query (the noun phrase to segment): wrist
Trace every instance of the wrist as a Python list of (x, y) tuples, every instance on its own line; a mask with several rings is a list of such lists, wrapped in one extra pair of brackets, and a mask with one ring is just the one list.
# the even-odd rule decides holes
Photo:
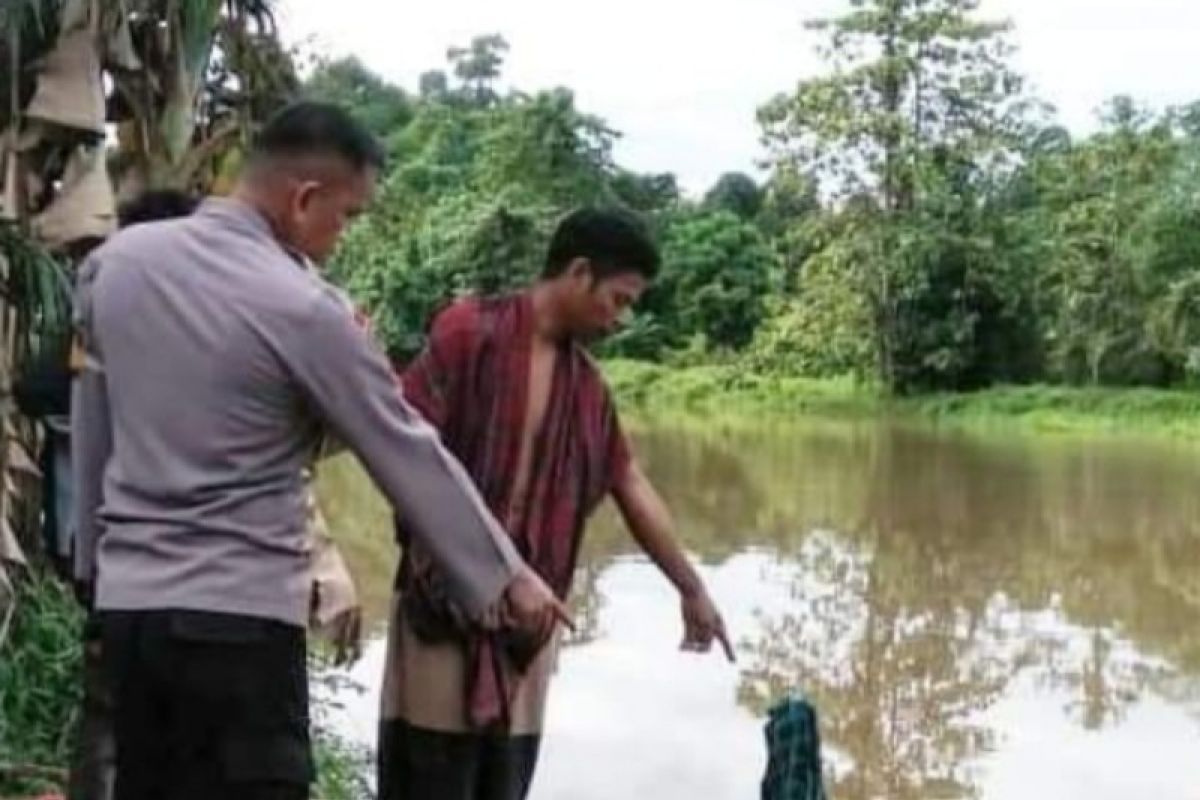
[(682, 599), (687, 600), (692, 600), (706, 595), (706, 588), (698, 575), (693, 573), (676, 582), (676, 587)]

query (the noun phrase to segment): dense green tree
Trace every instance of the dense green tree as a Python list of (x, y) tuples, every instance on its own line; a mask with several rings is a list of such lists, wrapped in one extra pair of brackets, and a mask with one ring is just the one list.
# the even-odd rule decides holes
[(414, 102), (404, 90), (386, 81), (363, 65), (357, 57), (351, 57), (320, 63), (305, 84), (305, 94), (311, 98), (342, 104), (362, 123), (377, 136), (386, 137), (408, 124), (415, 114)]
[(754, 179), (743, 173), (734, 172), (723, 174), (705, 196), (704, 205), (711, 210), (731, 212), (744, 220), (752, 220), (758, 215), (763, 203), (763, 192)]
[(1005, 235), (994, 243), (1002, 256), (1026, 277), (1035, 298), (1026, 326), (1033, 332), (1044, 355), (1043, 375), (1050, 380), (1094, 384), (1166, 384), (1190, 374), (1189, 360), (1192, 349), (1189, 286), (1200, 262), (1200, 237), (1195, 233), (1196, 205), (1190, 185), (1194, 148), (1179, 114), (1154, 115), (1125, 98), (1116, 98), (1102, 110), (1103, 127), (1091, 137), (1074, 143), (1053, 128), (1032, 137), (1025, 164), (997, 194), (992, 206)]
[(706, 345), (727, 350), (739, 349), (749, 343), (764, 315), (764, 306), (774, 275), (771, 252), (758, 229), (727, 210), (683, 215), (665, 228), (663, 246), (664, 270), (656, 289), (661, 320), (667, 323), (671, 338), (665, 343), (683, 343), (699, 335)]
[(553, 226), (564, 213), (583, 205), (624, 205), (646, 214), (661, 235), (665, 262), (662, 278), (625, 332), (609, 345), (608, 351), (653, 358), (689, 345), (731, 350), (748, 345), (765, 313), (765, 302), (776, 274), (776, 258), (767, 238), (751, 221), (721, 208), (727, 201), (742, 214), (753, 215), (761, 193), (748, 177), (749, 191), (737, 196), (737, 179), (726, 180), (735, 190), (700, 209), (683, 202), (673, 174), (638, 174), (616, 166), (611, 152), (617, 135), (603, 120), (579, 110), (569, 89), (484, 96), (500, 77), (502, 40), (480, 36), (470, 48), (455, 49), (450, 56), (462, 89), (448, 89), (441, 81), (427, 81), (420, 98), (410, 99), (354, 63), (317, 73), (311, 82), (335, 98), (344, 91), (358, 113), (404, 105), (410, 115), (375, 116), (388, 121), (375, 130), (388, 141), (393, 162), (372, 213), (352, 231), (331, 271), (370, 312), (384, 341), (400, 359), (419, 349), (430, 313), (451, 297), (470, 292), (494, 292), (525, 283), (538, 273)]
[(475, 183), (480, 191), (488, 194), (519, 186), (559, 207), (604, 201), (610, 196), (608, 185), (613, 169), (611, 153), (614, 134), (599, 118), (582, 113), (576, 108), (572, 92), (564, 89), (556, 89), (529, 96), (518, 94), (511, 97), (495, 111), (479, 143), (479, 155), (475, 170)]
[(681, 193), (675, 176), (670, 173), (641, 174), (618, 168), (609, 181), (609, 186), (617, 201), (639, 212), (658, 212), (670, 209), (680, 201)]

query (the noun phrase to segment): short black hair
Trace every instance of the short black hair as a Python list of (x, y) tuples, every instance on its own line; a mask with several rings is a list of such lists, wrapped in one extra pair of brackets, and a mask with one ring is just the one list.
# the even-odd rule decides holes
[(547, 279), (561, 276), (575, 258), (586, 258), (590, 262), (594, 278), (602, 279), (629, 272), (636, 272), (649, 281), (657, 275), (661, 260), (656, 244), (642, 219), (632, 212), (619, 208), (587, 208), (577, 209), (561, 220), (552, 237), (542, 277)]
[(121, 229), (132, 225), (191, 215), (199, 201), (194, 195), (179, 189), (157, 189), (147, 191), (121, 204), (118, 210), (118, 224)]
[(385, 153), (377, 139), (345, 110), (336, 104), (311, 101), (299, 101), (286, 106), (269, 119), (254, 139), (249, 158), (251, 164), (274, 158), (314, 156), (336, 156), (358, 171), (370, 168), (382, 170), (385, 164)]

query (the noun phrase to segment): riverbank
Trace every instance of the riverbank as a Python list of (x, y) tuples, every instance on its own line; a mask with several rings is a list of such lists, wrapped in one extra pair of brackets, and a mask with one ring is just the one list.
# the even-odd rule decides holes
[(927, 395), (911, 398), (888, 398), (874, 387), (845, 379), (828, 380), (764, 375), (725, 365), (678, 368), (642, 362), (613, 360), (604, 363), (604, 372), (624, 408), (651, 415), (682, 413), (728, 420), (774, 418), (782, 420), (795, 416), (853, 418), (890, 415), (961, 427), (1015, 429), (1043, 433), (1135, 434), (1200, 440), (1200, 392), (1181, 390), (1086, 388), (1037, 386), (999, 387), (972, 393)]

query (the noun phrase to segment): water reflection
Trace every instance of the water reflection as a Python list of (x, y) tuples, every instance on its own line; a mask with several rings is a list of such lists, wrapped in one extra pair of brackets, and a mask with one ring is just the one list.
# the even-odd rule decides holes
[[(1127, 797), (1129, 791), (1170, 800), (1200, 798), (1195, 760), (1200, 732), (1200, 519), (1200, 455), (1193, 449), (1156, 444), (1027, 438), (980, 438), (891, 426), (840, 424), (753, 430), (686, 429), (658, 424), (637, 429), (637, 449), (680, 520), (688, 545), (701, 557), (743, 643), (738, 672), (671, 654), (678, 632), (673, 597), (648, 566), (624, 558), (635, 551), (610, 511), (591, 530), (575, 591), (580, 629), (564, 659), (537, 798), (601, 798), (653, 792), (663, 797), (753, 797), (760, 769), (758, 720), (765, 707), (789, 691), (804, 691), (819, 707), (829, 755), (832, 796), (849, 800), (926, 798)], [(704, 774), (702, 793), (687, 792), (671, 779), (681, 765)], [(634, 774), (626, 784), (612, 784), (611, 760)], [(680, 728), (680, 720), (710, 734), (695, 741)], [(619, 723), (636, 711), (637, 725)]]

